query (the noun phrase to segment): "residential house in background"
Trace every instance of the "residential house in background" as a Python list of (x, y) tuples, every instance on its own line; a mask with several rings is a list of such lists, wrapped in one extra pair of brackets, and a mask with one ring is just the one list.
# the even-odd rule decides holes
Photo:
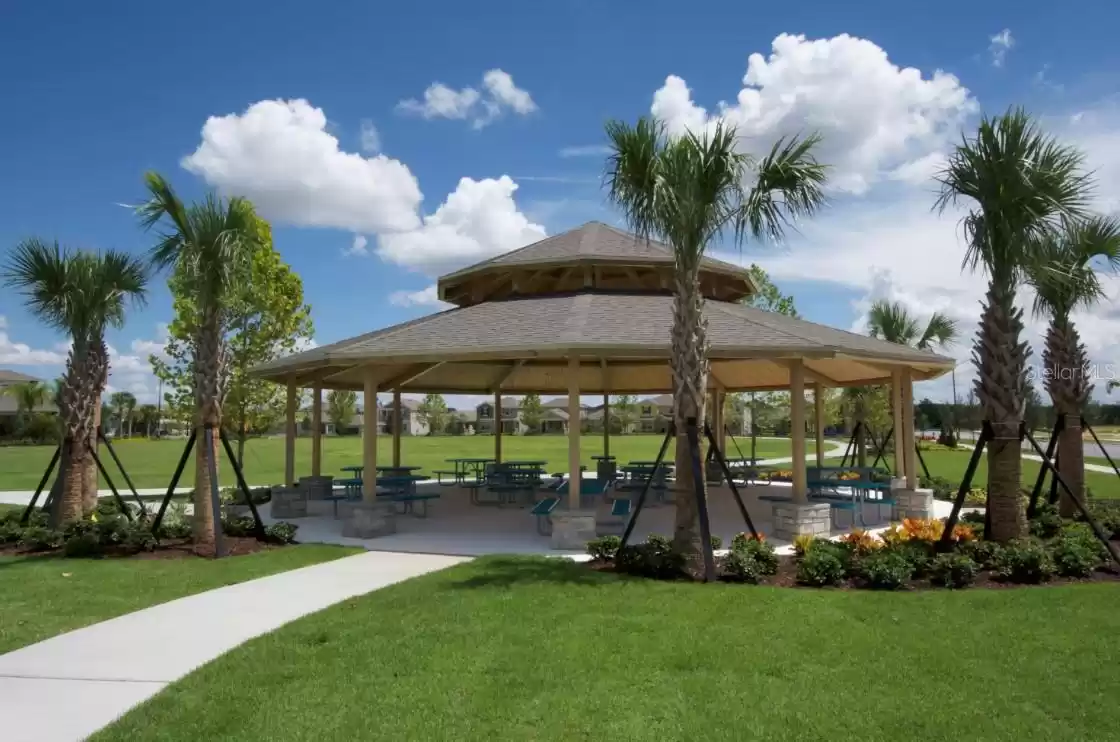
[(666, 432), (672, 419), (672, 396), (668, 394), (653, 397), (640, 399), (636, 404), (636, 431), (644, 433), (662, 433)]
[[(500, 415), (503, 434), (523, 434), (527, 429), (521, 419), (520, 412), (520, 399), (515, 397), (502, 397), (502, 408)], [(493, 434), (495, 430), (495, 414), (493, 402), (488, 400), (476, 406), (476, 419), (475, 432), (481, 434)]]
[[(418, 413), (421, 401), (416, 399), (401, 397), (401, 403), (402, 435), (422, 436), (428, 434), (429, 430), (427, 423), (423, 421)], [(379, 399), (378, 404), (378, 433), (391, 435), (393, 430), (393, 419), (394, 407), (391, 401), (383, 404)]]

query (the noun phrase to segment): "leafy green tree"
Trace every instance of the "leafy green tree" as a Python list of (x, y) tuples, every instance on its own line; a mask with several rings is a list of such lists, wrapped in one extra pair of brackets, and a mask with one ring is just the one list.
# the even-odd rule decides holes
[(544, 410), (539, 395), (535, 394), (528, 394), (522, 399), (520, 410), (522, 422), (526, 427), (529, 434), (539, 434), (541, 431), (541, 426), (544, 416)]
[[(210, 193), (202, 201), (186, 205), (162, 176), (151, 171), (145, 175), (145, 184), (151, 198), (137, 210), (144, 229), (159, 228), (158, 241), (151, 251), (151, 261), (156, 268), (173, 270), (169, 284), (175, 304), (175, 320), (181, 324), (172, 333), (187, 340), (186, 365), (188, 388), (193, 391), (194, 426), (197, 437), (194, 488), (193, 538), (198, 552), (213, 554), (217, 528), (210, 505), (211, 478), (203, 443), (204, 427), (219, 431), (231, 375), (229, 331), (231, 310), (238, 305), (244, 283), (251, 280), (251, 267), (259, 238), (257, 220), (250, 203), (241, 197), (224, 200)], [(217, 460), (220, 447), (216, 434), (211, 454)]]
[(356, 414), (357, 400), (356, 392), (349, 390), (331, 390), (327, 397), (327, 411), (328, 419), (334, 426), (337, 435), (341, 435), (343, 430), (350, 426)]
[[(235, 435), (237, 462), (243, 466), (245, 444), (249, 435), (272, 429), (285, 416), (286, 392), (283, 386), (251, 376), (249, 372), (253, 367), (296, 351), (300, 343), (311, 337), (313, 332), (309, 306), (304, 304), (302, 280), (283, 260), (273, 243), (270, 225), (249, 209), (252, 237), (248, 242), (244, 275), (232, 284), (224, 301), (220, 320), (226, 346), (225, 368), (228, 387), (222, 411), (222, 424)], [(164, 357), (150, 356), (155, 375), (168, 387), (174, 410), (191, 409), (193, 402), (193, 340), (198, 330), (199, 314), (190, 263), (179, 263), (175, 267), (169, 281), (175, 316), (169, 327)]]
[(420, 418), (427, 426), (431, 435), (443, 434), (446, 430), (449, 422), (449, 415), (446, 403), (441, 394), (427, 394), (417, 409)]
[(123, 327), (127, 306), (143, 304), (146, 295), (147, 271), (143, 262), (127, 254), (111, 250), (101, 253), (71, 250), (33, 238), (16, 245), (2, 271), (6, 285), (21, 291), (31, 312), (46, 324), (69, 335), (71, 342), (59, 400), (64, 436), (60, 473), (60, 491), (54, 501), (53, 523), (57, 526), (78, 518), (96, 506), (97, 480), (91, 449), (99, 401), (107, 383), (109, 363), (105, 334), (107, 327)]
[(795, 307), (793, 295), (784, 295), (772, 280), (767, 272), (756, 264), (752, 263), (748, 270), (757, 291), (744, 299), (741, 303), (766, 311), (780, 314), (791, 317), (799, 317)]
[[(1076, 308), (1091, 308), (1105, 297), (1096, 268), (1099, 264), (1115, 269), (1120, 263), (1120, 221), (1113, 218), (1096, 217), (1081, 222), (1065, 225), (1061, 232), (1045, 234), (1036, 247), (1037, 254), (1027, 268), (1027, 280), (1037, 293), (1033, 309), (1036, 316), (1050, 318), (1043, 355), (1045, 387), (1052, 401), (1056, 415), (1062, 416), (1063, 427), (1058, 440), (1058, 471), (1078, 499), (1084, 501), (1085, 478), (1081, 418), (1094, 387), (1087, 375), (1089, 359), (1071, 315)], [(1060, 502), (1061, 516), (1072, 517), (1078, 512), (1075, 504), (1063, 490)], [(1042, 407), (1040, 399), (1036, 405), (1027, 404), (1027, 411)], [(1031, 422), (1039, 422), (1037, 414)]]
[(961, 222), (967, 246), (964, 269), (982, 270), (989, 280), (973, 354), (978, 374), (974, 383), (984, 415), (993, 429), (993, 440), (988, 447), (988, 492), (991, 526), (986, 535), (1001, 543), (1028, 535), (1021, 499), (1021, 451), (1019, 436), (1027, 377), (1028, 344), (1022, 339), (1022, 310), (1015, 306), (1016, 291), (1033, 256), (1032, 247), (1063, 224), (1084, 217), (1092, 182), (1082, 169), (1083, 154), (1043, 133), (1023, 110), (1014, 110), (1000, 116), (982, 119), (975, 135), (964, 139), (949, 156), (947, 166), (936, 176), (942, 188), (935, 205), (941, 210), (964, 203), (970, 210)]
[(153, 437), (153, 431), (157, 430), (160, 422), (159, 417), (159, 411), (156, 405), (149, 404), (139, 405), (136, 414), (136, 419), (139, 424), (144, 430), (144, 435), (149, 438)]
[[(130, 411), (135, 408), (137, 401), (134, 395), (129, 392), (123, 391), (119, 391), (110, 395), (109, 400), (110, 417), (116, 421), (116, 435), (123, 437), (125, 434), (125, 423), (130, 417)], [(131, 435), (131, 430), (129, 430), (129, 435)]]
[(628, 434), (637, 418), (637, 400), (634, 395), (622, 394), (611, 398), (610, 414), (612, 418), (618, 422), (620, 434)]

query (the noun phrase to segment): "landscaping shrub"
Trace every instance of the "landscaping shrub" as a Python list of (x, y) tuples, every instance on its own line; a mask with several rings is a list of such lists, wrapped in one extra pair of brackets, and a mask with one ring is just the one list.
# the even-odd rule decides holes
[(965, 553), (956, 552), (938, 555), (933, 561), (929, 569), (931, 584), (952, 588), (963, 588), (974, 583), (980, 565)]
[(1033, 539), (1018, 539), (1008, 543), (999, 551), (994, 561), (994, 570), (1000, 578), (1013, 582), (1027, 584), (1036, 584), (1050, 579), (1055, 574), (1055, 565), (1051, 556), (1043, 544)]
[(776, 555), (773, 570), (769, 565), (762, 562), (753, 551), (745, 549), (732, 550), (723, 561), (723, 567), (726, 577), (738, 581), (757, 584), (763, 575), (773, 574), (776, 569)]
[(974, 507), (986, 507), (987, 501), (987, 492), (985, 487), (972, 487), (966, 495), (963, 505)]
[(674, 550), (667, 538), (653, 536), (643, 544), (629, 545), (617, 552), (615, 562), (617, 570), (624, 573), (658, 579), (672, 579), (682, 575), (685, 567), (684, 556)]
[(1067, 577), (1089, 577), (1095, 569), (1101, 566), (1108, 557), (1108, 552), (1092, 532), (1088, 526), (1083, 524), (1073, 524), (1065, 529), (1051, 544), (1051, 554), (1057, 574)]
[(749, 537), (741, 540), (737, 539), (733, 542), (731, 553), (738, 554), (755, 562), (763, 575), (772, 575), (777, 572), (779, 564), (779, 558), (773, 545), (762, 538), (756, 539)]
[(227, 516), (222, 518), (222, 529), (224, 534), (231, 537), (245, 537), (253, 535), (256, 525), (254, 520), (250, 517), (246, 516), (234, 517)]
[(614, 558), (621, 544), (621, 538), (617, 536), (610, 535), (597, 538), (587, 542), (586, 549), (588, 554), (596, 561), (607, 561)]
[(8, 521), (0, 522), (0, 545), (18, 543), (22, 537), (24, 529), (17, 520), (10, 520)]
[(1101, 526), (1112, 539), (1120, 539), (1120, 500), (1104, 501), (1098, 501), (1094, 502), (1090, 500), (1089, 511), (1092, 516)]
[(814, 545), (806, 551), (805, 555), (798, 563), (796, 579), (801, 584), (818, 587), (836, 584), (845, 577), (846, 573), (845, 563), (837, 548), (823, 548), (818, 545)]
[(903, 587), (914, 573), (914, 567), (910, 560), (896, 549), (884, 549), (876, 552), (867, 554), (860, 559), (860, 573), (870, 588), (893, 590)]
[(157, 544), (157, 540), (152, 532), (148, 520), (138, 520), (130, 524), (123, 530), (120, 544), (130, 552), (150, 551), (154, 550)]
[(1030, 535), (1039, 538), (1046, 539), (1055, 537), (1061, 532), (1064, 522), (1056, 507), (1048, 503), (1044, 503), (1039, 505), (1034, 516), (1030, 521), (1029, 526)]
[(955, 496), (959, 487), (959, 483), (955, 484), (946, 478), (938, 476), (926, 477), (924, 476), (919, 479), (921, 488), (932, 490), (935, 498), (945, 500), (952, 500)]
[(978, 540), (964, 543), (959, 546), (959, 553), (968, 557), (974, 561), (983, 569), (994, 569), (996, 561), (1001, 550), (1001, 546), (997, 543), (992, 541), (984, 541)]
[(801, 534), (796, 536), (795, 537), (793, 542), (794, 552), (797, 557), (803, 557), (816, 538), (807, 534)]
[(23, 530), (19, 543), (30, 551), (46, 551), (60, 548), (66, 540), (63, 532), (42, 526), (33, 526)]
[(932, 543), (916, 540), (906, 540), (889, 546), (884, 549), (885, 552), (898, 554), (910, 564), (913, 577), (919, 579), (925, 577), (933, 560), (934, 551)]
[(297, 525), (285, 522), (279, 522), (266, 527), (265, 532), (266, 540), (274, 543), (283, 544), (288, 544), (295, 543), (295, 535), (298, 529)]
[(983, 527), (986, 521), (985, 513), (976, 511), (969, 511), (960, 515), (959, 522), (967, 523), (974, 526)]
[(850, 548), (857, 556), (861, 556), (869, 554), (882, 548), (885, 543), (873, 535), (862, 529), (857, 528), (841, 537), (840, 541), (846, 546)]
[(75, 558), (83, 558), (103, 555), (104, 549), (95, 530), (81, 532), (68, 537), (63, 545), (63, 552), (66, 557)]

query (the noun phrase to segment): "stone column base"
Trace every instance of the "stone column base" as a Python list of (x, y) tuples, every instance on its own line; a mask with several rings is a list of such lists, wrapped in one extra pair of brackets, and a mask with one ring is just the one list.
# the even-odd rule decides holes
[(614, 478), (617, 472), (616, 463), (613, 461), (600, 460), (597, 465), (597, 478), (602, 481), (606, 480), (610, 480)]
[[(905, 480), (891, 480), (891, 495), (895, 502), (892, 511), (892, 518), (897, 521), (908, 518), (927, 519), (933, 517), (934, 507), (934, 498), (932, 489), (920, 489), (910, 490), (905, 487)], [(896, 489), (896, 483), (900, 485)]]
[(396, 512), (393, 503), (375, 502), (364, 502), (354, 503), (349, 518), (343, 525), (342, 536), (349, 538), (368, 539), (389, 535), (396, 532)]
[(309, 500), (322, 500), (327, 499), (331, 496), (333, 489), (333, 477), (329, 475), (320, 475), (318, 476), (308, 476), (302, 477), (299, 481), (299, 487), (306, 492)]
[(773, 522), (773, 535), (775, 539), (791, 541), (797, 536), (810, 535), (815, 537), (828, 538), (831, 532), (830, 505), (823, 503), (804, 503), (776, 502), (772, 504)]
[(562, 510), (556, 509), (550, 516), (552, 525), (551, 542), (551, 548), (558, 550), (584, 550), (588, 541), (596, 538), (596, 513), (592, 510)]
[(306, 492), (298, 487), (272, 487), (270, 514), (273, 519), (289, 519), (306, 517), (308, 513), (308, 504)]

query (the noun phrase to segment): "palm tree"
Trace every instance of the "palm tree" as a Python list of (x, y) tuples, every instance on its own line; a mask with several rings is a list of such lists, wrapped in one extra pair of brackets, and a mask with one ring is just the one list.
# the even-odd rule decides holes
[(126, 392), (115, 392), (109, 396), (108, 406), (111, 411), (110, 419), (116, 418), (116, 434), (119, 438), (124, 436), (124, 423), (127, 412), (128, 401), (128, 397), (133, 396)]
[[(873, 303), (868, 312), (868, 333), (871, 337), (924, 350), (931, 350), (934, 345), (944, 347), (953, 343), (959, 334), (957, 322), (939, 312), (934, 312), (923, 329), (918, 319), (910, 314), (902, 303), (879, 300)], [(845, 400), (860, 414), (864, 414), (867, 401), (868, 387), (845, 389)], [(865, 465), (865, 446), (860, 439), (859, 466)], [(905, 421), (907, 425), (914, 421)], [(902, 431), (896, 431), (896, 437)]]
[(986, 271), (989, 281), (972, 357), (978, 371), (974, 385), (985, 417), (994, 434), (988, 450), (988, 491), (992, 538), (1001, 543), (1026, 534), (1026, 523), (1020, 499), (1021, 455), (1019, 432), (1023, 410), (1029, 349), (1022, 337), (1022, 311), (1015, 307), (1016, 290), (1031, 259), (1032, 246), (1062, 223), (1084, 214), (1090, 182), (1082, 170), (1082, 154), (1041, 132), (1023, 110), (1013, 110), (994, 118), (983, 117), (975, 137), (963, 139), (951, 154), (945, 168), (936, 176), (942, 188), (935, 205), (940, 211), (965, 202), (971, 210), (961, 219), (968, 247), (962, 268)]
[(935, 345), (944, 347), (952, 343), (958, 335), (958, 326), (956, 322), (940, 312), (933, 313), (923, 331), (918, 320), (910, 314), (901, 303), (880, 300), (873, 303), (869, 310), (868, 321), (868, 331), (870, 336), (895, 343), (914, 347), (920, 350), (930, 350)]
[(55, 502), (53, 522), (58, 525), (80, 517), (96, 504), (96, 477), (90, 452), (98, 402), (107, 382), (109, 360), (104, 331), (109, 327), (123, 327), (127, 304), (140, 305), (145, 299), (147, 275), (144, 263), (126, 254), (112, 250), (100, 253), (71, 250), (33, 238), (16, 245), (3, 272), (6, 284), (22, 292), (32, 313), (49, 325), (68, 334), (72, 340), (58, 402), (64, 437), (62, 464), (60, 469), (61, 491)]
[[(1058, 439), (1058, 471), (1078, 500), (1084, 500), (1084, 455), (1081, 425), (1081, 415), (1093, 388), (1087, 373), (1089, 360), (1071, 316), (1074, 309), (1091, 307), (1104, 296), (1095, 266), (1102, 263), (1113, 269), (1120, 265), (1120, 221), (1111, 218), (1093, 217), (1082, 222), (1070, 224), (1063, 232), (1045, 234), (1038, 245), (1034, 262), (1027, 267), (1027, 280), (1036, 293), (1033, 309), (1036, 316), (1050, 316), (1043, 354), (1045, 387), (1051, 398), (1056, 415), (1063, 416), (1063, 426)], [(1060, 502), (1061, 515), (1071, 517), (1077, 513), (1076, 505), (1063, 490)]]
[(35, 409), (45, 404), (50, 398), (50, 390), (47, 384), (37, 381), (30, 381), (13, 384), (0, 390), (1, 393), (14, 399), (16, 403), (18, 419), (22, 425), (26, 425)]
[(688, 132), (679, 137), (669, 137), (662, 123), (643, 117), (634, 126), (614, 120), (605, 126), (612, 152), (605, 171), (610, 201), (620, 209), (632, 230), (642, 239), (656, 238), (671, 246), (675, 255), (674, 319), (671, 334), (671, 358), (674, 418), (677, 432), (676, 463), (678, 489), (674, 545), (693, 562), (700, 556), (697, 499), (692, 461), (685, 436), (687, 419), (704, 420), (708, 370), (708, 347), (703, 299), (698, 278), (701, 259), (713, 240), (729, 235), (737, 245), (748, 237), (778, 241), (795, 218), (812, 214), (824, 203), (825, 167), (815, 161), (814, 152), (820, 137), (780, 139), (761, 160), (737, 151), (737, 130), (720, 122), (709, 133)]
[(143, 429), (145, 437), (151, 438), (155, 427), (159, 422), (159, 412), (156, 405), (149, 404), (139, 405), (136, 411), (137, 420)]
[(221, 199), (210, 193), (200, 202), (185, 205), (162, 175), (150, 171), (144, 177), (151, 199), (137, 209), (144, 229), (162, 228), (158, 242), (151, 250), (152, 264), (160, 269), (172, 267), (192, 290), (194, 303), (190, 320), (194, 332), (192, 361), (195, 384), (195, 425), (198, 446), (194, 496), (194, 542), (201, 553), (213, 553), (216, 527), (210, 505), (211, 479), (202, 446), (204, 428), (211, 427), (215, 434), (212, 455), (218, 457), (217, 434), (221, 426), (222, 407), (228, 387), (228, 350), (225, 338), (225, 321), (222, 308), (238, 278), (245, 273), (256, 235), (256, 221), (249, 202), (241, 198)]

